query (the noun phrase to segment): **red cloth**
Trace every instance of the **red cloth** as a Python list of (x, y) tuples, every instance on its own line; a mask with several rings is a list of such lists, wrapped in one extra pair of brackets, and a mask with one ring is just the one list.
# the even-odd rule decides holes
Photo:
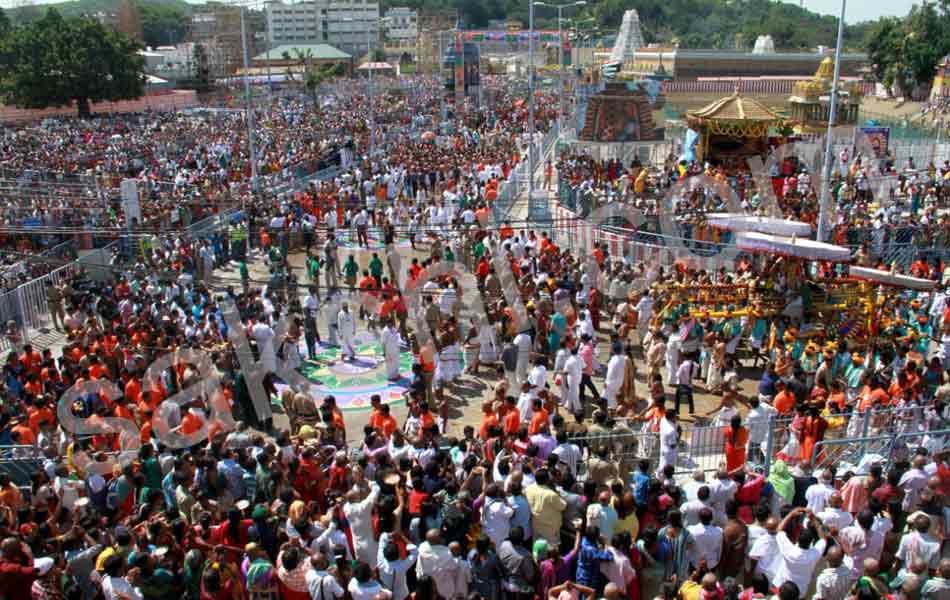
[(31, 600), (31, 588), (33, 583), (37, 578), (37, 573), (35, 568), (31, 566), (27, 566), (8, 560), (0, 560), (0, 590), (3, 590), (3, 596), (5, 600)]

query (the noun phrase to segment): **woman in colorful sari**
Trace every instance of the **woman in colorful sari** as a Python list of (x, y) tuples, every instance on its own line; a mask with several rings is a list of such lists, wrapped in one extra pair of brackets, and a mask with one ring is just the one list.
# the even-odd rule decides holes
[(808, 414), (803, 421), (801, 450), (800, 457), (803, 464), (812, 464), (818, 457), (815, 456), (815, 448), (817, 444), (823, 440), (826, 431), (828, 427), (828, 423), (820, 413), (819, 407), (811, 407)]
[(737, 415), (732, 416), (729, 426), (725, 428), (723, 432), (725, 449), (726, 463), (727, 470), (731, 472), (741, 468), (746, 462), (746, 451), (749, 436), (748, 429), (742, 426), (741, 416)]
[(764, 475), (753, 473), (741, 470), (732, 475), (738, 486), (734, 499), (738, 504), (737, 516), (744, 524), (751, 525), (754, 521), (754, 509), (761, 501), (763, 492), (767, 483)]

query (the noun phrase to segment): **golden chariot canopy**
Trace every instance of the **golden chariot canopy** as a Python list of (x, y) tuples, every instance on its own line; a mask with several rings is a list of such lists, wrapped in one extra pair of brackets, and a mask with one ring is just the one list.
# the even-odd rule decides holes
[(699, 110), (687, 112), (686, 116), (690, 127), (697, 130), (705, 130), (708, 134), (727, 136), (737, 138), (766, 138), (770, 127), (782, 124), (783, 118), (755, 99), (743, 96), (737, 90), (733, 95), (716, 101)]

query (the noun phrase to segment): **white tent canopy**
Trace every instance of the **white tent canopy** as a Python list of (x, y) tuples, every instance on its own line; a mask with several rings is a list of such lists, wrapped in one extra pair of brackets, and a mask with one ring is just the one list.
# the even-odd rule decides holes
[(937, 286), (935, 281), (894, 273), (882, 270), (855, 266), (849, 266), (849, 275), (856, 278), (880, 284), (916, 290), (925, 291), (932, 290)]
[(809, 236), (812, 231), (811, 225), (803, 222), (783, 219), (750, 215), (739, 213), (707, 213), (706, 220), (709, 225), (716, 228), (737, 232), (756, 232), (784, 236)]
[(754, 232), (743, 232), (736, 235), (736, 245), (739, 249), (751, 252), (774, 254), (810, 260), (816, 260), (836, 262), (844, 262), (850, 260), (852, 254), (848, 248), (807, 239), (798, 239), (794, 237), (786, 237)]

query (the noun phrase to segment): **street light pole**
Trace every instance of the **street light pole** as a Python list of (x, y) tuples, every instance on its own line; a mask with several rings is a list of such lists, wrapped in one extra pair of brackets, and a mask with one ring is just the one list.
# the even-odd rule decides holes
[[(369, 154), (371, 159), (374, 152), (375, 146), (375, 124), (373, 78), (373, 62), (370, 32), (368, 26), (366, 32), (367, 54), (368, 80), (368, 89), (367, 100), (369, 123), (370, 132), (369, 135)], [(347, 22), (357, 23), (357, 19), (353, 17), (347, 17), (340, 20)]]
[(563, 36), (562, 25), (563, 17), (562, 15), (563, 9), (578, 6), (583, 6), (587, 4), (586, 0), (580, 0), (571, 3), (554, 5), (541, 1), (536, 1), (532, 4), (536, 6), (543, 6), (556, 8), (558, 16), (558, 60), (559, 90), (559, 112), (557, 122), (559, 137), (562, 130), (562, 122), (565, 111), (565, 75), (563, 61)]
[(375, 121), (373, 77), (374, 65), (370, 34), (368, 27), (366, 32), (367, 42), (367, 53), (369, 70), (368, 77), (368, 86), (369, 90), (368, 95), (369, 120), (370, 124), (370, 164), (372, 164), (372, 159), (375, 148)]
[[(245, 7), (240, 8), (241, 33), (243, 50), (244, 78), (246, 123), (248, 139), (248, 147), (251, 164), (252, 184), (252, 192), (255, 194), (259, 193), (259, 187), (258, 170), (254, 131), (254, 112), (251, 102), (251, 90), (249, 78), (249, 66), (247, 36), (245, 24)], [(242, 211), (245, 219), (249, 224), (246, 202), (246, 195), (242, 193)], [(245, 241), (245, 257), (250, 253), (250, 232), (248, 227), (248, 235)]]
[(835, 159), (833, 155), (833, 131), (836, 123), (837, 113), (838, 92), (840, 76), (840, 65), (843, 42), (844, 24), (846, 5), (846, 0), (842, 0), (837, 36), (834, 66), (834, 73), (831, 93), (826, 145), (820, 193), (817, 237), (817, 241), (824, 241), (828, 233), (828, 228), (830, 200), (830, 179), (833, 165)]
[(529, 201), (534, 190), (534, 186), (533, 182), (535, 165), (534, 146), (535, 125), (534, 120), (534, 8), (535, 4), (533, 1), (529, 6), (529, 45), (528, 68), (529, 110), (528, 120), (529, 138), (529, 146), (528, 150), (529, 166), (528, 183)]

